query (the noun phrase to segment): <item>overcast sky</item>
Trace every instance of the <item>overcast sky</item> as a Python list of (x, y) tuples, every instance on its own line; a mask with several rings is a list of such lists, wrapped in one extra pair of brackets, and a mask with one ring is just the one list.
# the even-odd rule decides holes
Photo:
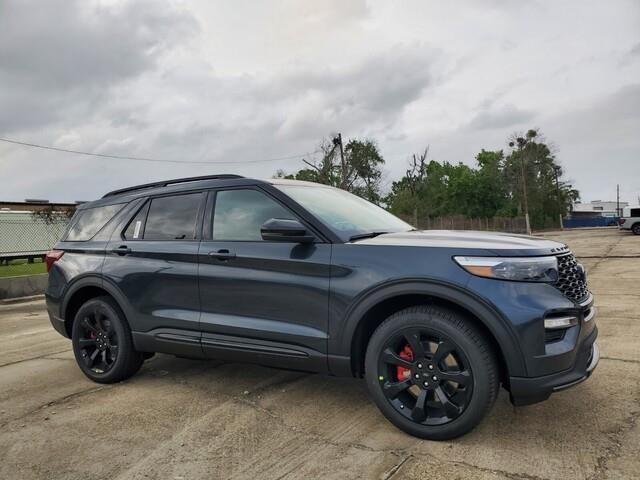
[(432, 159), (472, 164), (479, 149), (502, 149), (510, 133), (538, 126), (553, 145), (570, 181), (581, 191), (584, 200), (615, 199), (615, 183), (621, 183), (622, 199), (636, 202), (640, 193), (640, 1), (588, 1), (378, 1), (142, 1), (118, 2), (0, 0), (0, 137), (91, 152), (184, 161), (233, 163), (201, 165), (138, 162), (79, 156), (0, 143), (0, 201), (37, 197), (58, 201), (91, 200), (111, 189), (166, 178), (227, 172), (268, 178), (279, 168), (290, 172), (302, 167), (299, 158), (261, 163), (246, 162), (314, 152), (321, 139), (339, 131), (347, 138), (368, 136), (376, 140), (384, 157), (387, 184), (404, 173), (410, 155), (429, 145)]

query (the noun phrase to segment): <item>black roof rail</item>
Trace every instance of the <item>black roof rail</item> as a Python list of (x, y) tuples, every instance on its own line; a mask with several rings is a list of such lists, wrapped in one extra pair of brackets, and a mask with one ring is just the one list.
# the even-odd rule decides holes
[(102, 198), (118, 195), (124, 193), (140, 190), (161, 187), (165, 187), (169, 185), (205, 180), (222, 179), (231, 179), (244, 178), (243, 176), (232, 174), (221, 174), (217, 175), (213, 175), (190, 177), (168, 180), (139, 185), (111, 191), (105, 194)]

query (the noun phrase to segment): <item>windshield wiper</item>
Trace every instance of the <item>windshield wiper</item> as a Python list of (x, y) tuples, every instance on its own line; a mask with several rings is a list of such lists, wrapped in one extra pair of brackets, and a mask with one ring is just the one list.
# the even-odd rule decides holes
[(370, 232), (353, 235), (349, 238), (349, 242), (361, 239), (372, 238), (376, 237), (383, 234), (390, 233), (386, 231), (373, 231), (375, 232)]

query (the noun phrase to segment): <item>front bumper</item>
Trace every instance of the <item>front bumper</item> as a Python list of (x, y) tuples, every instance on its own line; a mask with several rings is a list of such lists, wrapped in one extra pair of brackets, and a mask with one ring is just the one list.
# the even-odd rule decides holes
[(512, 403), (519, 406), (532, 404), (546, 400), (553, 393), (576, 385), (587, 379), (595, 369), (600, 359), (600, 351), (596, 341), (598, 329), (594, 327), (593, 331), (584, 340), (579, 348), (574, 366), (570, 369), (546, 376), (529, 378), (515, 377), (510, 377), (510, 395)]

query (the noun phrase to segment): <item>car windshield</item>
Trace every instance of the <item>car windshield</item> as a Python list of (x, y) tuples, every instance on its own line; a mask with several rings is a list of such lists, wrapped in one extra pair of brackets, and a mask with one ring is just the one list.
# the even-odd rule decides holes
[(397, 232), (413, 230), (413, 227), (385, 210), (361, 198), (346, 191), (326, 186), (280, 184), (275, 186), (317, 217), (344, 241), (360, 236), (373, 236), (380, 233)]

